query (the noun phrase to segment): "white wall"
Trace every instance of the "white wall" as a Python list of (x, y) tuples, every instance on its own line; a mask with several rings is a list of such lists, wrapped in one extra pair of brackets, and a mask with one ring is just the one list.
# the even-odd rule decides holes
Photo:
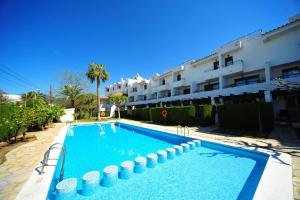
[(65, 114), (64, 115), (60, 117), (60, 120), (61, 122), (65, 122), (74, 121), (74, 118), (75, 108), (70, 108), (68, 109), (64, 109)]

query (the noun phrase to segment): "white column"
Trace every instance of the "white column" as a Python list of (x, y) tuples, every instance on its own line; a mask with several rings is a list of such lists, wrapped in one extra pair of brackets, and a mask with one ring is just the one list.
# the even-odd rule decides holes
[(221, 72), (222, 70), (223, 62), (222, 55), (220, 55), (218, 56), (219, 64), (219, 71), (218, 69), (219, 75), (219, 90), (222, 90), (225, 85), (224, 84), (225, 81), (223, 77)]
[(265, 70), (265, 75), (266, 83), (269, 84), (270, 84), (271, 78), (271, 77), (270, 62), (265, 62), (264, 68)]
[(211, 105), (215, 105), (215, 101), (214, 97), (211, 97)]
[(265, 92), (264, 90), (265, 102), (272, 102), (272, 95), (270, 91), (269, 90), (266, 90)]

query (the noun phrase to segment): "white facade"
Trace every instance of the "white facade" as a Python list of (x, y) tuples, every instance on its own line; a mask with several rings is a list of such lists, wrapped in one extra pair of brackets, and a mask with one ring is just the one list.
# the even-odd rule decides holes
[[(204, 98), (210, 98), (212, 103), (217, 99), (222, 102), (222, 97), (237, 95), (242, 95), (246, 93), (263, 93), (264, 100), (268, 102), (272, 101), (272, 91), (278, 89), (274, 83), (274, 79), (279, 77), (284, 79), (300, 81), (300, 17), (296, 16), (284, 25), (268, 32), (257, 31), (222, 46), (216, 50), (210, 55), (202, 59), (188, 61), (167, 71), (162, 74), (154, 74), (150, 80), (142, 79), (131, 79), (123, 80), (108, 87), (107, 95), (120, 91), (128, 95), (129, 100), (127, 105), (145, 105), (176, 101), (203, 99)], [(120, 84), (119, 89), (110, 90)]]
[(6, 94), (3, 95), (8, 99), (9, 102), (17, 102), (22, 100), (22, 96), (20, 95)]
[(65, 113), (64, 115), (60, 117), (60, 122), (70, 122), (74, 121), (74, 118), (75, 108), (70, 108), (68, 109), (64, 109), (64, 113)]

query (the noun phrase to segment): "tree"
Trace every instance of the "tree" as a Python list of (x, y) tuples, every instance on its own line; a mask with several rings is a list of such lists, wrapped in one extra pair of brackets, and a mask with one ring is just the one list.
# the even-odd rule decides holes
[(35, 103), (38, 102), (43, 102), (45, 103), (47, 98), (46, 95), (40, 92), (31, 91), (26, 93), (25, 93), (21, 95), (22, 100), (25, 104), (26, 107), (34, 107)]
[(275, 80), (274, 84), (281, 89), (292, 90), (299, 90), (300, 88), (300, 82), (292, 81), (284, 80), (280, 78), (275, 78)]
[(82, 94), (77, 98), (76, 103), (76, 107), (80, 112), (84, 112), (89, 114), (89, 118), (93, 117), (92, 116), (93, 111), (96, 109), (97, 105), (97, 98), (95, 94), (89, 93), (87, 94)]
[(77, 98), (86, 87), (86, 83), (81, 74), (69, 71), (65, 71), (64, 73), (63, 71), (63, 76), (61, 81), (61, 85), (59, 93), (60, 94), (64, 96), (67, 103), (65, 104), (68, 104), (67, 107), (71, 107), (74, 108), (75, 106), (75, 102)]
[(104, 82), (108, 81), (109, 77), (109, 73), (106, 71), (105, 66), (104, 64), (99, 64), (93, 63), (88, 65), (88, 70), (86, 73), (86, 75), (92, 84), (96, 79), (97, 85), (97, 109), (98, 113), (97, 116), (97, 120), (100, 120), (101, 118), (100, 114), (101, 110), (100, 105), (100, 83), (101, 81)]
[(120, 120), (120, 107), (126, 103), (128, 99), (128, 97), (126, 96), (114, 95), (110, 95), (109, 94), (108, 99), (110, 103), (111, 104), (116, 106), (118, 111), (118, 117)]
[(8, 100), (7, 96), (4, 96), (7, 94), (2, 90), (0, 88), (0, 105), (2, 103), (6, 103)]

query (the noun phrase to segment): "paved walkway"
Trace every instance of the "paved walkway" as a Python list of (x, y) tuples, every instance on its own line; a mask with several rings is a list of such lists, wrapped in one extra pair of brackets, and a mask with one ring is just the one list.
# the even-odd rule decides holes
[[(276, 126), (274, 130), (270, 135), (268, 139), (252, 138), (246, 137), (232, 136), (224, 135), (213, 132), (217, 127), (190, 127), (190, 134), (192, 137), (212, 139), (222, 141), (227, 143), (231, 143), (259, 148), (263, 148), (268, 149), (274, 152), (273, 157), (277, 158), (278, 152), (282, 152), (290, 154), (292, 157), (293, 184), (294, 188), (294, 196), (295, 200), (300, 200), (300, 141), (294, 131), (291, 127), (280, 126)], [(172, 126), (163, 126), (129, 120), (122, 119), (122, 121), (127, 122), (134, 124), (141, 125), (144, 127), (154, 128), (162, 130), (171, 131), (176, 133), (176, 127)]]
[(36, 165), (40, 162), (43, 155), (54, 139), (57, 135), (63, 124), (56, 124), (55, 127), (43, 131), (33, 132), (37, 139), (31, 142), (18, 147), (6, 154), (6, 161), (0, 165), (0, 200), (11, 200), (15, 199), (17, 195), (21, 190), (22, 187), (27, 180), (31, 175)]

